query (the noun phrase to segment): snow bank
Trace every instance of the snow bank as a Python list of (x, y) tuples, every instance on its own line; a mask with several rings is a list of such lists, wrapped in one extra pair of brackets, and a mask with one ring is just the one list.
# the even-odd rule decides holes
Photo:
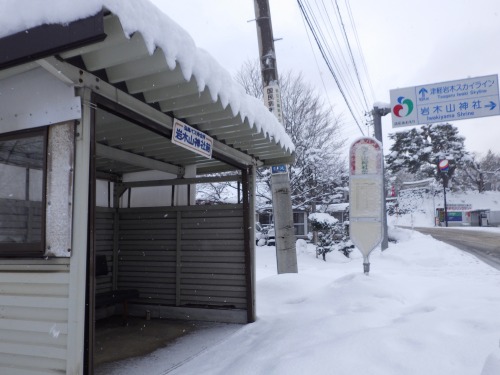
[(486, 360), (485, 364), (481, 373), (481, 375), (496, 375), (500, 374), (500, 350), (496, 350), (494, 353), (490, 354)]

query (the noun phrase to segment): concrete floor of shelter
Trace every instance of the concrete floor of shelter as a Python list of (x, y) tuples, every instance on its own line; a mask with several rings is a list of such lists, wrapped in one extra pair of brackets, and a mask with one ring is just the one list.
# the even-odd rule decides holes
[(138, 317), (128, 317), (128, 325), (124, 325), (122, 316), (113, 316), (108, 318), (96, 321), (95, 335), (94, 364), (95, 367), (106, 363), (119, 361), (125, 359), (143, 356), (153, 352), (157, 349), (167, 346), (175, 340), (195, 330), (197, 325), (192, 322), (164, 319), (154, 319), (148, 320)]

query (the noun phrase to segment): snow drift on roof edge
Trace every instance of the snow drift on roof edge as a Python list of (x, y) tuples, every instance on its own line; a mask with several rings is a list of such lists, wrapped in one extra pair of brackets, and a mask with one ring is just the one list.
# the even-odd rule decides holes
[(151, 55), (157, 47), (162, 49), (168, 65), (173, 70), (178, 63), (186, 80), (195, 77), (200, 93), (207, 86), (214, 100), (220, 99), (223, 106), (230, 105), (234, 116), (240, 114), (242, 121), (247, 118), (250, 125), (265, 134), (269, 134), (269, 138), (289, 152), (293, 152), (295, 148), (290, 138), (273, 114), (268, 111), (261, 101), (246, 94), (243, 88), (233, 80), (229, 73), (207, 52), (197, 47), (189, 34), (176, 23), (147, 0), (88, 0), (84, 2), (63, 0), (20, 0), (14, 1), (0, 0), (2, 11), (0, 15), (0, 38), (9, 35), (44, 24), (67, 23), (94, 15), (104, 7), (118, 16), (126, 34), (131, 35), (135, 32), (140, 32)]

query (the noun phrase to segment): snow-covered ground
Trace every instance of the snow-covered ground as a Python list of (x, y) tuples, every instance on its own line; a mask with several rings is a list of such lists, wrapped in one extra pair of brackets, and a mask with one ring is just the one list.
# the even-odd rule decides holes
[(383, 252), (376, 250), (371, 254), (371, 273), (363, 275), (362, 257), (355, 252), (350, 260), (341, 254), (328, 254), (325, 262), (315, 257), (314, 246), (302, 243), (297, 246), (299, 274), (276, 274), (275, 247), (257, 247), (257, 322), (243, 326), (222, 325), (187, 336), (168, 348), (160, 350), (141, 360), (129, 360), (116, 370), (116, 374), (221, 374), (287, 374), (296, 374), (445, 375), (487, 375), (500, 374), (500, 297), (500, 272), (467, 253), (411, 230), (391, 228), (391, 235), (399, 240)]

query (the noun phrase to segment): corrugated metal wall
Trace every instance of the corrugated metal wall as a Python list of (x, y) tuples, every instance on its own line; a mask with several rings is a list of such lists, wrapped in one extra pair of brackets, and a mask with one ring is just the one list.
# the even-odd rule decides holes
[(108, 275), (104, 275), (96, 277), (96, 293), (110, 291), (113, 289), (113, 280), (112, 276), (113, 262), (114, 234), (114, 216), (115, 214), (113, 209), (97, 207), (96, 212), (96, 224), (95, 229), (96, 233), (95, 238), (96, 242), (96, 253), (100, 255), (105, 255), (106, 257), (109, 271)]
[(176, 295), (176, 211), (169, 209), (147, 208), (133, 208), (131, 209), (120, 209), (119, 238), (119, 263), (118, 284), (119, 288), (130, 289), (139, 289), (142, 303), (156, 304), (175, 305)]
[(119, 260), (118, 287), (139, 289), (141, 296), (138, 302), (148, 305), (154, 305), (232, 309), (247, 309), (246, 270), (245, 266), (243, 205), (219, 205), (217, 206), (202, 206), (120, 209)]
[(195, 210), (181, 213), (181, 245), (180, 306), (194, 306), (201, 305), (227, 307), (232, 307), (242, 309), (246, 309), (245, 252), (244, 254), (243, 213), (242, 206), (222, 210), (222, 206), (214, 206), (207, 210)]
[(0, 374), (17, 375), (31, 375), (64, 374), (66, 370), (68, 321), (69, 267), (69, 259), (35, 260), (2, 260), (0, 267), (0, 292), (2, 296), (0, 300)]

